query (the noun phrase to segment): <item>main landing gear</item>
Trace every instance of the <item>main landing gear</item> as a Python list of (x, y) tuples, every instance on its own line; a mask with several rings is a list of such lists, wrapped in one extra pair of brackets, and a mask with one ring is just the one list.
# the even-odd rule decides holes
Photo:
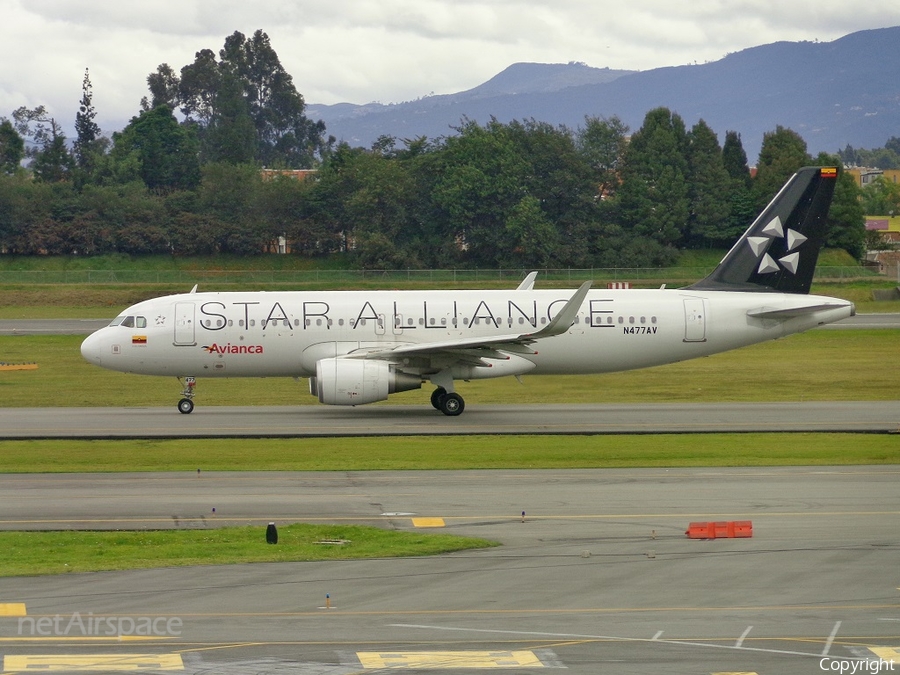
[[(196, 377), (185, 377), (183, 384), (182, 398), (177, 405), (178, 411), (183, 414), (189, 414), (193, 411), (194, 407), (192, 399), (194, 395), (194, 389), (196, 385)], [(178, 378), (180, 383), (182, 378)]]
[(444, 387), (439, 387), (431, 394), (431, 403), (433, 407), (448, 416), (458, 416), (464, 411), (465, 405), (464, 399), (457, 393), (454, 392), (448, 393)]

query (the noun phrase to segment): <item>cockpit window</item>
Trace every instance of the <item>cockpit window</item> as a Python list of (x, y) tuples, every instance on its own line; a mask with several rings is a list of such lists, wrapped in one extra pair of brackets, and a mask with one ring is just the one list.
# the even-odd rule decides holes
[(110, 324), (110, 326), (122, 326), (131, 328), (135, 327), (135, 317), (122, 315), (115, 318)]
[(131, 328), (147, 328), (147, 321), (146, 317), (140, 316), (134, 316), (122, 315), (115, 318), (109, 325), (110, 327), (121, 326)]

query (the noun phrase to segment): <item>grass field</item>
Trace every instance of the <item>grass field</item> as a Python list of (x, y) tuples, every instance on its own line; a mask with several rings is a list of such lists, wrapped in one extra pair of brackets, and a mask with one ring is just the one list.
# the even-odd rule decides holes
[[(268, 545), (265, 539), (265, 528), (253, 527), (151, 531), (79, 532), (0, 532), (0, 577), (37, 575), (197, 565), (423, 556), (462, 550), (495, 546), (494, 542), (475, 538), (429, 533), (389, 531), (369, 526), (332, 526), (295, 524), (278, 528), (278, 544)], [(342, 541), (338, 544), (318, 543), (325, 541)]]
[(199, 439), (119, 441), (45, 440), (9, 441), (0, 442), (0, 469), (3, 473), (185, 471), (314, 471), (543, 469), (663, 467), (900, 464), (900, 436), (884, 434), (759, 434), (689, 434), (669, 435), (390, 437), (307, 439)]

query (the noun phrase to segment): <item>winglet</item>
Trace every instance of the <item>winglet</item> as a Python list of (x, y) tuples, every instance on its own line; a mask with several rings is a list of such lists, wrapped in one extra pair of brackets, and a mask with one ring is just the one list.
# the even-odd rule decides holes
[(538, 339), (555, 336), (565, 333), (573, 324), (578, 312), (586, 297), (592, 285), (590, 280), (583, 283), (568, 301), (565, 305), (545, 327), (535, 333), (528, 335), (528, 339)]
[(521, 282), (516, 289), (518, 291), (528, 291), (533, 290), (534, 285), (538, 272), (536, 271), (532, 271)]

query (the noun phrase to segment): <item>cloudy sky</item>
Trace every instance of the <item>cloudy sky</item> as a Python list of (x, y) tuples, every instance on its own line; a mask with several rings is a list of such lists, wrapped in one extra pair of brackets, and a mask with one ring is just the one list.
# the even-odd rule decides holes
[(731, 52), (776, 41), (831, 40), (859, 30), (900, 25), (899, 0), (613, 0), (212, 0), (0, 0), (0, 41), (4, 54), (0, 68), (0, 116), (9, 117), (15, 107), (45, 105), (67, 129), (73, 125), (85, 69), (89, 67), (99, 124), (106, 134), (121, 127), (138, 111), (140, 98), (147, 94), (145, 77), (164, 61), (179, 71), (203, 47), (217, 51), (235, 29), (249, 36), (258, 28), (266, 32), (287, 71), (308, 103), (401, 102), (433, 93), (450, 93), (475, 87), (513, 63), (524, 61), (549, 63), (582, 62), (592, 66), (638, 70), (716, 60)]

